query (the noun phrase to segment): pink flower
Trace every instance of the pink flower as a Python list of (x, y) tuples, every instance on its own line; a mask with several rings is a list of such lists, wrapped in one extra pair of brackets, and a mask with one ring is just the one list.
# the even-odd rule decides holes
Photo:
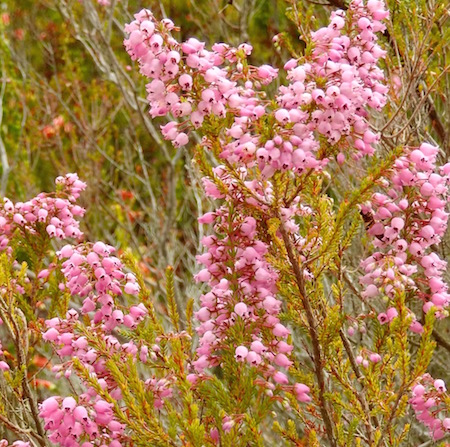
[(442, 393), (446, 391), (446, 388), (444, 380), (438, 379), (434, 381), (434, 386), (438, 392)]
[(277, 371), (273, 376), (274, 381), (279, 384), (288, 384), (289, 382), (287, 376), (283, 373), (279, 371)]
[(245, 360), (249, 352), (247, 348), (243, 346), (238, 346), (235, 351), (235, 357), (237, 361), (241, 362)]

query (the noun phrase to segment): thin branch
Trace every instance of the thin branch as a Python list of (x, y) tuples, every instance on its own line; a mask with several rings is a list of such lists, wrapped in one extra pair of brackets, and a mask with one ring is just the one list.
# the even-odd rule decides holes
[(317, 330), (317, 323), (309, 300), (305, 288), (303, 276), (297, 259), (294, 253), (294, 248), (291, 240), (282, 222), (280, 230), (290, 263), (293, 270), (297, 286), (305, 311), (308, 323), (308, 328), (312, 343), (315, 374), (318, 380), (320, 405), (320, 410), (325, 427), (326, 433), (332, 447), (337, 447), (331, 416), (328, 403), (325, 397), (326, 390), (322, 351)]
[(444, 69), (434, 81), (431, 85), (429, 89), (421, 99), (419, 103), (402, 129), (393, 135), (385, 135), (384, 138), (387, 138), (392, 139), (397, 137), (409, 126), (416, 114), (420, 111), (421, 107), (427, 98), (430, 94), (434, 86), (441, 78), (441, 77), (449, 71), (450, 67), (450, 66), (448, 66), (444, 68)]
[[(23, 392), (29, 402), (32, 415), (36, 428), (38, 434), (40, 438), (38, 443), (43, 447), (47, 446), (45, 439), (45, 431), (43, 427), (41, 418), (39, 416), (39, 412), (36, 400), (36, 398), (31, 389), (27, 379), (27, 369), (26, 356), (21, 341), (20, 330), (16, 320), (12, 316), (11, 321), (14, 332), (14, 341), (16, 346), (17, 356), (17, 369), (24, 369), (24, 377), (22, 381)], [(14, 312), (20, 312), (23, 320), (24, 330), (26, 330), (27, 323), (25, 317), (18, 307)]]
[[(373, 431), (374, 427), (379, 427), (379, 422), (375, 416), (371, 417), (370, 415), (371, 407), (368, 403), (365, 397), (365, 390), (363, 389), (363, 392), (359, 392), (355, 389), (357, 396), (361, 403), (366, 414), (368, 426), (367, 427), (367, 434), (370, 441), (372, 443), (373, 435)], [(364, 388), (363, 381), (362, 383), (363, 376), (356, 361), (351, 345), (346, 335), (341, 328), (339, 332), (345, 350), (348, 356), (353, 370), (356, 376), (362, 387)]]
[(437, 330), (433, 329), (432, 336), (433, 334), (433, 337), (439, 346), (444, 348), (445, 349), (450, 352), (450, 342), (446, 341), (448, 340), (442, 336)]
[(13, 423), (8, 419), (5, 417), (0, 413), (0, 422), (4, 424), (7, 428), (17, 435), (21, 435), (26, 436), (29, 441), (36, 445), (33, 440), (32, 436), (42, 445), (40, 442), (42, 441), (41, 437), (30, 429), (25, 429)]

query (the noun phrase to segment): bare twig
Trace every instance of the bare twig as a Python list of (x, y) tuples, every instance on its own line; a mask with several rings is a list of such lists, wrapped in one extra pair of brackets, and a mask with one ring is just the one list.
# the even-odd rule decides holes
[(445, 349), (450, 352), (450, 342), (440, 334), (437, 330), (433, 329), (432, 336), (433, 334), (433, 337), (439, 346), (443, 347)]
[(333, 424), (328, 403), (325, 397), (326, 389), (322, 351), (317, 330), (317, 323), (309, 300), (306, 291), (304, 283), (303, 275), (301, 271), (299, 263), (294, 253), (294, 248), (289, 236), (282, 222), (280, 230), (289, 260), (292, 267), (297, 287), (301, 298), (308, 322), (308, 328), (311, 340), (313, 351), (313, 357), (315, 374), (317, 378), (319, 390), (319, 398), (321, 403), (320, 410), (328, 439), (332, 447), (336, 447), (336, 441), (334, 433)]

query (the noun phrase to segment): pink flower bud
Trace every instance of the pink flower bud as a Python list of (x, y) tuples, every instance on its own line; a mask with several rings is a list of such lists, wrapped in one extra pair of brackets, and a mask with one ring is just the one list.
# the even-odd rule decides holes
[(63, 400), (62, 405), (62, 409), (66, 411), (67, 412), (71, 412), (76, 406), (76, 402), (74, 398), (72, 397), (67, 397)]
[(274, 381), (279, 384), (288, 384), (289, 382), (287, 376), (283, 373), (279, 371), (277, 371), (273, 376)]
[(287, 337), (290, 333), (289, 329), (288, 329), (283, 325), (281, 323), (277, 323), (274, 327), (273, 330), (273, 334), (276, 336), (283, 337)]
[(56, 228), (55, 226), (50, 224), (46, 228), (46, 230), (50, 237), (52, 237), (56, 236)]
[(288, 359), (287, 356), (281, 353), (280, 353), (276, 355), (274, 361), (276, 365), (286, 368), (288, 368), (294, 363)]
[(387, 317), (389, 322), (390, 322), (398, 316), (398, 312), (396, 308), (390, 307), (386, 312)]
[(77, 421), (84, 422), (88, 420), (88, 414), (86, 408), (82, 406), (78, 406), (74, 409), (73, 414), (74, 417)]
[(238, 315), (242, 317), (247, 311), (247, 306), (245, 303), (241, 302), (239, 303), (237, 303), (234, 308), (234, 312)]
[(235, 351), (235, 356), (236, 360), (241, 362), (244, 361), (248, 354), (248, 349), (244, 346), (238, 346)]
[(125, 293), (132, 295), (136, 295), (139, 293), (140, 289), (139, 285), (136, 283), (127, 282), (124, 288)]
[(418, 397), (422, 396), (425, 392), (425, 387), (419, 384), (412, 389), (413, 394)]
[(374, 363), (377, 363), (381, 361), (381, 356), (378, 354), (374, 353), (369, 356), (370, 361)]
[(259, 365), (262, 361), (262, 359), (260, 355), (254, 351), (249, 351), (249, 352), (246, 358), (247, 362), (252, 365), (255, 366)]
[(251, 350), (259, 354), (261, 354), (267, 351), (267, 348), (259, 341), (255, 341), (251, 343)]
[(40, 279), (44, 279), (48, 277), (50, 273), (48, 269), (44, 269), (39, 272), (38, 277)]
[(43, 401), (40, 405), (40, 413), (44, 416), (42, 417), (47, 417), (59, 409), (59, 404), (55, 397), (50, 397)]
[(417, 320), (412, 322), (409, 328), (412, 332), (419, 334), (421, 334), (423, 331), (424, 330), (422, 325), (421, 325)]
[(283, 124), (286, 124), (290, 122), (290, 116), (288, 111), (284, 109), (280, 109), (275, 112), (275, 119), (279, 122)]
[(216, 213), (212, 212), (208, 212), (198, 218), (198, 222), (204, 224), (210, 224), (214, 221), (216, 217)]
[(377, 296), (379, 292), (378, 287), (377, 287), (373, 284), (369, 284), (366, 289), (363, 293), (362, 295), (366, 298), (371, 298)]
[(186, 378), (190, 383), (194, 385), (198, 382), (199, 378), (197, 374), (190, 374), (186, 376)]
[(306, 403), (310, 402), (312, 399), (308, 394), (304, 393), (298, 393), (297, 395), (296, 393), (297, 400), (301, 402)]
[(446, 391), (446, 386), (444, 381), (440, 379), (438, 379), (434, 381), (434, 386), (436, 390), (440, 393), (442, 393)]
[(54, 328), (50, 328), (50, 329), (46, 331), (43, 335), (43, 339), (47, 341), (56, 341), (56, 340), (59, 336), (59, 332)]
[(4, 361), (0, 361), (0, 370), (4, 371), (8, 371), (10, 368), (8, 364)]

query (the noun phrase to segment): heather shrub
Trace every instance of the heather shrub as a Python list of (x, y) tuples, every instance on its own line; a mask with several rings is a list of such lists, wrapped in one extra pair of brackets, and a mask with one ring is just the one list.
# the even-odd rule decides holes
[(4, 198), (0, 207), (1, 287), (0, 311), (3, 355), (0, 361), (2, 397), (0, 420), (9, 432), (4, 447), (11, 444), (10, 435), (23, 439), (11, 445), (109, 446), (191, 446), (218, 445), (405, 446), (427, 437), (443, 445), (450, 429), (449, 400), (444, 378), (432, 377), (429, 369), (436, 343), (435, 325), (447, 317), (450, 294), (444, 277), (447, 265), (438, 250), (447, 228), (450, 178), (450, 164), (440, 163), (443, 154), (431, 140), (415, 146), (380, 144), (387, 137), (377, 125), (393, 97), (381, 63), (387, 52), (378, 40), (390, 15), (381, 0), (353, 0), (346, 10), (333, 11), (327, 26), (302, 36), (307, 47), (278, 70), (268, 64), (252, 65), (252, 45), (207, 44), (192, 37), (178, 41), (176, 25), (169, 19), (158, 20), (150, 10), (140, 10), (125, 27), (125, 48), (144, 78), (151, 119), (168, 119), (160, 126), (163, 139), (172, 143), (168, 154), (191, 150), (194, 168), (201, 176), (204, 198), (211, 201), (213, 209), (197, 218), (204, 234), (193, 281), (200, 297), (177, 296), (175, 267), (168, 265), (159, 284), (164, 301), (157, 300), (131, 250), (118, 251), (111, 243), (85, 240), (79, 222), (85, 211), (77, 202), (86, 185), (75, 173), (57, 178), (55, 193), (43, 193), (23, 203)]

